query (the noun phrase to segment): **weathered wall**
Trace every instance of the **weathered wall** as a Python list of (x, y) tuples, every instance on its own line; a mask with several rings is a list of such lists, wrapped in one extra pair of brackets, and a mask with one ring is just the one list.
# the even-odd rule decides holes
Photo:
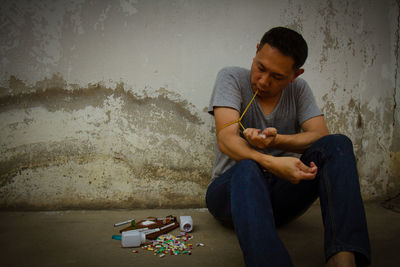
[(217, 71), (227, 65), (250, 66), (257, 42), (269, 27), (280, 25), (288, 26), (303, 33), (310, 46), (310, 54), (303, 77), (308, 80), (321, 107), (324, 111), (331, 131), (349, 135), (354, 142), (364, 199), (380, 197), (400, 190), (399, 165), (400, 156), (399, 109), (399, 2), (394, 0), (324, 1), (198, 1), (192, 0), (170, 1), (142, 1), (128, 0), (112, 1), (58, 0), (18, 1), (5, 0), (0, 5), (0, 207), (4, 208), (143, 207), (169, 207), (204, 206), (204, 196), (213, 160), (213, 120), (205, 111)]
[(396, 29), (394, 40), (395, 44), (394, 49), (394, 55), (393, 57), (395, 61), (395, 69), (394, 74), (395, 76), (393, 98), (394, 102), (393, 115), (393, 127), (392, 142), (388, 150), (389, 156), (388, 162), (389, 162), (388, 172), (389, 174), (389, 181), (395, 185), (389, 188), (389, 193), (392, 197), (395, 193), (399, 194), (400, 182), (400, 79), (400, 14), (400, 0), (397, 0), (397, 5), (398, 11), (397, 16), (397, 20), (394, 21)]

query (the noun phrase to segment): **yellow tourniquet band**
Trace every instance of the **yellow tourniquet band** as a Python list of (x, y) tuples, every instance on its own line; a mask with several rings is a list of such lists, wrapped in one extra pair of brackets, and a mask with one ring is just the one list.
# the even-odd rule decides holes
[(258, 89), (254, 94), (254, 95), (249, 103), (242, 114), (239, 119), (232, 122), (228, 123), (224, 125), (219, 129), (217, 130), (216, 134), (218, 135), (219, 132), (223, 129), (227, 127), (236, 123), (240, 123), (239, 124), (244, 131), (246, 129), (241, 122), (242, 119), (245, 114), (253, 101), (255, 98), (258, 92)]

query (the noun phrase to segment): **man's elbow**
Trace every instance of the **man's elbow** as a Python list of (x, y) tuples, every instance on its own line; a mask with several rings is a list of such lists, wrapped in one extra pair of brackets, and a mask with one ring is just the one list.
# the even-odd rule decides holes
[(321, 130), (320, 138), (321, 138), (330, 134), (329, 130), (328, 129), (327, 127), (326, 130), (325, 128), (322, 132)]
[(327, 129), (325, 130), (316, 132), (315, 139), (315, 141), (314, 142), (330, 134), (329, 130)]
[(226, 152), (226, 145), (224, 144), (224, 140), (218, 136), (217, 137), (217, 142), (218, 148), (221, 152), (225, 154)]

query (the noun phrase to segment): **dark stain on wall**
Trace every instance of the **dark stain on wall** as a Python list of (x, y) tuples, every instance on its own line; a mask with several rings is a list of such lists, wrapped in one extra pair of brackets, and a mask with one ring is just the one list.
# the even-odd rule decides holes
[(0, 187), (7, 185), (17, 174), (21, 174), (22, 171), (26, 169), (33, 169), (61, 165), (69, 161), (73, 160), (82, 164), (89, 162), (96, 157), (95, 152), (95, 148), (88, 144), (84, 144), (75, 140), (63, 140), (62, 142), (40, 143), (29, 144), (13, 148), (3, 152), (4, 155), (13, 155), (0, 161)]
[(123, 83), (119, 83), (115, 89), (107, 88), (100, 83), (94, 84), (90, 84), (85, 88), (79, 87), (75, 85), (70, 85), (71, 89), (67, 89), (67, 83), (60, 75), (54, 74), (51, 79), (45, 79), (36, 83), (34, 86), (29, 86), (14, 76), (10, 76), (9, 83), (9, 88), (12, 94), (5, 94), (9, 89), (0, 87), (1, 96), (0, 97), (0, 112), (3, 112), (14, 109), (24, 109), (41, 106), (52, 112), (59, 110), (69, 111), (82, 109), (88, 106), (98, 107), (102, 106), (105, 99), (112, 95), (115, 97), (122, 97), (127, 100), (126, 103), (144, 106), (155, 105), (160, 106), (195, 124), (204, 124), (197, 114), (189, 111), (190, 105), (186, 100), (172, 100), (165, 89), (156, 97), (141, 96), (130, 91), (125, 91)]
[[(211, 135), (205, 139), (200, 129), (204, 123), (192, 105), (177, 94), (161, 88), (150, 96), (130, 90), (126, 90), (123, 83), (119, 83), (115, 88), (108, 88), (100, 83), (89, 85), (83, 88), (73, 84), (67, 84), (60, 75), (54, 75), (49, 79), (45, 79), (30, 87), (14, 76), (10, 76), (8, 88), (0, 88), (0, 114), (12, 111), (25, 111), (28, 115), (17, 122), (8, 124), (13, 133), (23, 128), (28, 131), (37, 118), (30, 116), (29, 109), (41, 107), (50, 112), (62, 111), (57, 116), (61, 116), (90, 107), (97, 107), (105, 119), (101, 121), (85, 121), (85, 118), (79, 118), (83, 124), (92, 124), (91, 131), (76, 129), (78, 136), (68, 134), (59, 141), (46, 141), (15, 146), (3, 146), (0, 161), (0, 188), (13, 188), (14, 178), (19, 176), (19, 183), (43, 178), (34, 176), (54, 167), (61, 171), (60, 178), (64, 176), (66, 181), (86, 179), (87, 185), (102, 190), (112, 190), (112, 177), (104, 176), (93, 177), (89, 174), (85, 177), (69, 177), (77, 172), (68, 170), (69, 163), (73, 162), (81, 166), (90, 166), (111, 160), (115, 161), (116, 166), (129, 170), (129, 174), (125, 174), (124, 178), (128, 181), (131, 174), (146, 185), (144, 190), (159, 190), (151, 185), (155, 182), (165, 185), (194, 183), (204, 190), (210, 180), (213, 146)], [(151, 200), (143, 198), (144, 192), (133, 198), (111, 199), (94, 196), (95, 200), (74, 196), (73, 192), (70, 196), (52, 204), (45, 200), (40, 204), (28, 203), (24, 197), (11, 203), (7, 201), (7, 192), (0, 193), (1, 209), (15, 208), (32, 209), (95, 208), (113, 208), (118, 207), (131, 208), (204, 206), (202, 198), (195, 192), (182, 188), (182, 195), (174, 189), (161, 189), (160, 195), (165, 201), (151, 204)], [(108, 138), (117, 139), (121, 147), (109, 150), (96, 147), (104, 142), (110, 142)], [(113, 106), (106, 106), (109, 99), (119, 100), (121, 110), (115, 111)], [(132, 135), (139, 140), (145, 140), (149, 147), (126, 140)], [(110, 131), (110, 123), (113, 123), (111, 127), (121, 127), (117, 132), (109, 132), (111, 136), (104, 135), (104, 131)], [(26, 187), (28, 191), (38, 191), (36, 183), (32, 188)], [(82, 132), (88, 136), (86, 140), (78, 135)], [(201, 146), (207, 154), (197, 150)], [(120, 119), (126, 120), (126, 124), (119, 122)], [(193, 142), (193, 148), (186, 145)], [(58, 188), (63, 186), (61, 181)], [(62, 196), (66, 192), (59, 192)], [(123, 134), (118, 133), (122, 129)], [(46, 177), (47, 181), (52, 177)]]

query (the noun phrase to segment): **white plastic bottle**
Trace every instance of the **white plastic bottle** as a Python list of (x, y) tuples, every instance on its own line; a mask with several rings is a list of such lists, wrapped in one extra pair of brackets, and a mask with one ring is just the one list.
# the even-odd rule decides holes
[(140, 245), (145, 243), (146, 239), (146, 234), (137, 230), (129, 230), (131, 231), (126, 231), (122, 232), (122, 236), (121, 243), (123, 247), (139, 247)]
[(193, 229), (193, 221), (191, 216), (180, 216), (180, 227), (181, 231), (187, 232), (191, 232)]

